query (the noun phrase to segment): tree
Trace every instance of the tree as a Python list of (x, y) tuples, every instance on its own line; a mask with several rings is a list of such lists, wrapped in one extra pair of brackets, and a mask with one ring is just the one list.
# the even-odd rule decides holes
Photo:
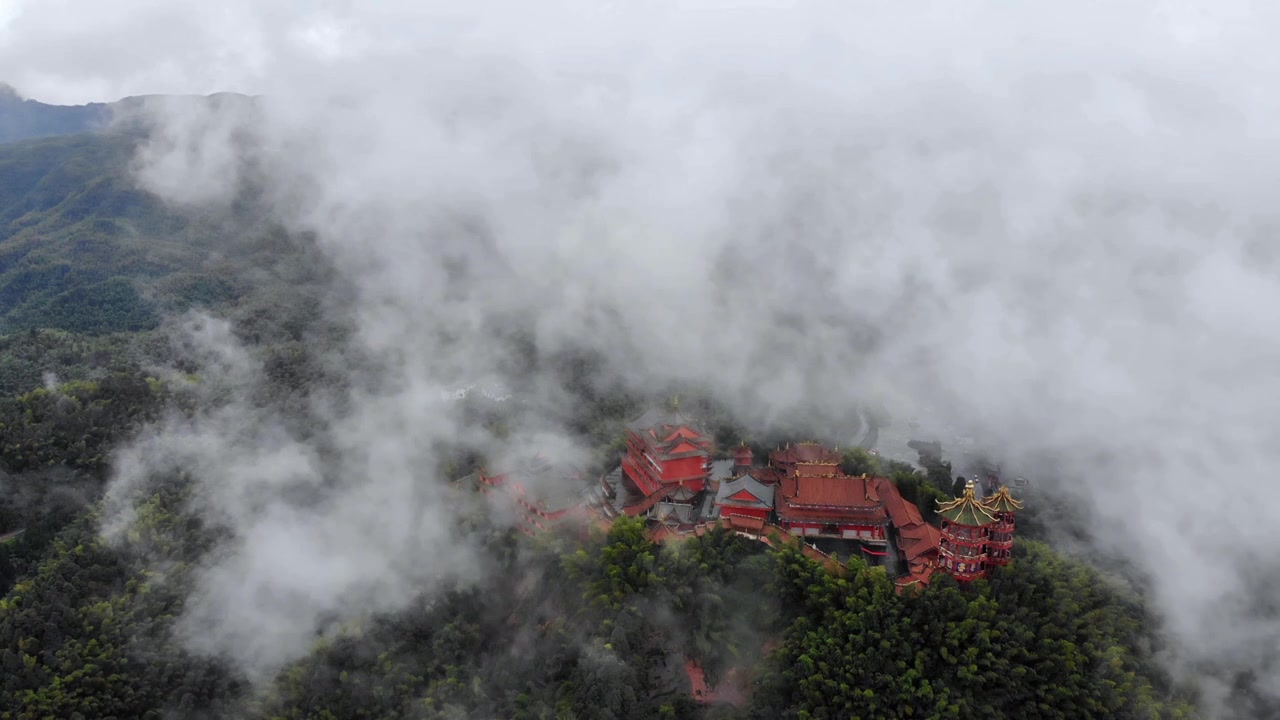
[(880, 464), (877, 458), (862, 448), (855, 448), (843, 452), (840, 467), (841, 471), (851, 476), (870, 475), (877, 475), (881, 474)]

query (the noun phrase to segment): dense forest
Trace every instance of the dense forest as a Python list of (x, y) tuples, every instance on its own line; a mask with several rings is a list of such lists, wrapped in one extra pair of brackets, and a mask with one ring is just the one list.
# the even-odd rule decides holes
[[(1159, 660), (1166, 640), (1137, 583), (1067, 557), (1049, 544), (1047, 501), (1029, 510), (1012, 565), (965, 589), (943, 576), (923, 590), (898, 593), (884, 569), (855, 560), (839, 570), (822, 566), (790, 547), (772, 547), (719, 530), (674, 544), (654, 545), (641, 520), (619, 519), (607, 529), (563, 529), (531, 539), (502, 526), (464, 498), (451, 530), (480, 548), (481, 577), (449, 588), (422, 588), (405, 607), (324, 628), (308, 655), (265, 678), (185, 645), (173, 626), (193, 592), (192, 573), (226, 539), (190, 508), (191, 485), (180, 471), (154, 480), (122, 540), (108, 544), (99, 525), (115, 448), (165, 415), (194, 413), (201, 367), (168, 332), (181, 313), (199, 307), (231, 320), (236, 334), (262, 357), (268, 380), (257, 401), (288, 410), (329, 380), (316, 348), (348, 331), (320, 311), (339, 283), (308, 242), (272, 226), (246, 206), (234, 220), (176, 214), (130, 184), (126, 165), (138, 137), (119, 133), (72, 135), (0, 145), (0, 593), (0, 718), (565, 718), (1195, 718), (1196, 693), (1167, 674)], [(526, 363), (550, 366), (574, 400), (567, 424), (606, 464), (618, 447), (619, 423), (648, 400), (600, 388), (590, 355), (541, 357), (526, 347)], [(932, 520), (936, 501), (952, 496), (953, 473), (939, 458), (922, 458), (922, 469), (855, 450), (845, 453), (845, 471), (884, 473)], [(475, 458), (460, 449), (420, 478), (445, 493)], [(722, 447), (756, 438), (708, 401)], [(715, 695), (694, 694), (701, 678)], [(477, 422), (502, 422), (480, 411)]]

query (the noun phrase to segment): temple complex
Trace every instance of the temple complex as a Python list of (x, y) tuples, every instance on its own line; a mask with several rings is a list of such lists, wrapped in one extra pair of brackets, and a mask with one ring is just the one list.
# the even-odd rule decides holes
[(917, 507), (901, 497), (894, 483), (884, 478), (846, 475), (840, 468), (841, 453), (817, 442), (794, 442), (771, 453), (765, 466), (755, 465), (753, 452), (744, 444), (733, 449), (730, 460), (712, 461), (713, 443), (698, 423), (680, 412), (677, 404), (670, 411), (650, 411), (628, 423), (626, 452), (621, 459), (615, 495), (624, 500), (619, 511), (629, 515), (645, 514), (667, 538), (679, 537), (715, 523), (752, 537), (762, 537), (773, 529), (808, 544), (819, 541), (852, 542), (865, 555), (894, 560), (900, 586), (926, 584), (938, 565), (939, 529), (925, 523)]
[(668, 410), (650, 410), (626, 425), (625, 448), (617, 468), (594, 482), (538, 457), (502, 474), (490, 475), (482, 468), (468, 478), (485, 494), (499, 501), (522, 531), (532, 535), (572, 517), (605, 524), (620, 514), (648, 517), (660, 539), (700, 535), (718, 525), (757, 539), (789, 539), (833, 562), (832, 552), (849, 550), (879, 559), (887, 566), (899, 588), (926, 585), (939, 568), (964, 583), (985, 576), (991, 567), (1011, 561), (1016, 512), (1023, 507), (1004, 487), (980, 500), (970, 480), (960, 498), (939, 504), (940, 528), (925, 522), (918, 507), (901, 496), (896, 485), (886, 478), (848, 475), (840, 469), (841, 453), (816, 442), (791, 443), (771, 453), (766, 465), (756, 465), (752, 451), (744, 443), (730, 451), (731, 458), (713, 460), (714, 444), (709, 434), (674, 403)]
[[(926, 586), (939, 570), (964, 583), (987, 576), (992, 567), (1011, 563), (1016, 514), (1023, 506), (1002, 486), (979, 499), (971, 479), (958, 499), (938, 503), (939, 528), (926, 522), (917, 506), (903, 498), (896, 484), (884, 477), (852, 476), (841, 470), (842, 454), (817, 442), (795, 442), (770, 453), (767, 464), (757, 466), (752, 450), (743, 443), (717, 461), (713, 440), (700, 424), (683, 414), (675, 402), (668, 410), (650, 410), (626, 425), (625, 446), (617, 467), (595, 481), (537, 456), (504, 473), (491, 475), (482, 467), (465, 479), (490, 500), (493, 513), (506, 516), (517, 530), (533, 536), (568, 520), (607, 527), (618, 515), (644, 516), (650, 521), (650, 540), (660, 543), (705, 535), (719, 527), (773, 545), (796, 544), (805, 556), (840, 574), (848, 568), (838, 555), (852, 551), (881, 561), (899, 591)], [(750, 678), (732, 668), (715, 688), (708, 684), (701, 665), (686, 656), (666, 663), (667, 676), (683, 670), (690, 697), (698, 704), (740, 706), (749, 694)], [(662, 686), (683, 684), (663, 676)], [(993, 470), (982, 482), (999, 481)]]

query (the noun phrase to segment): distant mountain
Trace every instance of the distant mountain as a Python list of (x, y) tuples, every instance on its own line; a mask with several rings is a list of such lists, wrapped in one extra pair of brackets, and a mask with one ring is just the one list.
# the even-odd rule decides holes
[(239, 106), (249, 108), (253, 106), (255, 97), (235, 93), (218, 93), (206, 96), (192, 95), (154, 95), (132, 96), (113, 102), (70, 106), (52, 105), (24, 98), (11, 86), (0, 81), (0, 145), (25, 140), (80, 134), (105, 129), (118, 115), (127, 116), (150, 102), (183, 103), (215, 109)]
[(23, 98), (10, 86), (0, 83), (0, 143), (7, 143), (25, 139), (47, 137), (80, 133), (104, 127), (110, 120), (112, 112), (110, 104), (102, 103), (74, 106), (51, 105)]

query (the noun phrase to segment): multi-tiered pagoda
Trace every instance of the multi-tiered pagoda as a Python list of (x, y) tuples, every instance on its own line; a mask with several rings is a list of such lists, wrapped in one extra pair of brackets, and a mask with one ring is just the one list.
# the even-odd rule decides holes
[(1023, 508), (1022, 503), (1011, 496), (1006, 486), (1001, 486), (997, 492), (983, 499), (982, 504), (995, 518), (994, 524), (990, 527), (987, 548), (988, 562), (992, 565), (1006, 565), (1011, 561), (1015, 527), (1015, 513)]
[(986, 576), (991, 567), (1008, 564), (1012, 558), (1016, 512), (1022, 509), (1022, 503), (1013, 498), (1003, 486), (994, 494), (980, 500), (975, 495), (973, 481), (968, 481), (961, 497), (946, 503), (939, 503), (939, 515), (941, 520), (940, 565), (958, 581), (966, 582)]
[(975, 496), (974, 482), (970, 480), (959, 498), (946, 503), (939, 503), (938, 513), (941, 521), (940, 566), (959, 581), (966, 582), (985, 576), (988, 568), (987, 544), (996, 518)]
[(671, 409), (655, 409), (645, 413), (628, 424), (626, 431), (626, 453), (622, 460), (622, 470), (626, 477), (645, 498), (658, 499), (682, 490), (689, 495), (704, 491), (710, 472), (710, 457), (713, 443), (698, 423), (683, 414), (676, 400)]

